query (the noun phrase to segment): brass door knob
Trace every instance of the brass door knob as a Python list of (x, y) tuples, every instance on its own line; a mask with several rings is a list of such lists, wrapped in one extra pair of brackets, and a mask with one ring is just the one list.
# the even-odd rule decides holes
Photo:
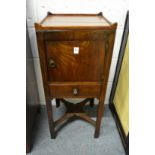
[(49, 67), (55, 69), (53, 68), (57, 68), (56, 67), (55, 61), (51, 58), (50, 58), (48, 63)]
[(77, 88), (73, 89), (73, 95), (78, 95), (79, 92)]

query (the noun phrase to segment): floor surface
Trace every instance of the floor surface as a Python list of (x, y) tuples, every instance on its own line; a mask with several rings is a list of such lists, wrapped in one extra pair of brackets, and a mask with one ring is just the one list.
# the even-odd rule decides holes
[[(57, 133), (56, 139), (51, 139), (50, 136), (48, 125), (48, 121), (46, 111), (47, 110), (43, 108), (37, 119), (37, 121), (34, 128), (33, 143), (31, 153), (26, 154), (29, 155), (125, 155), (124, 149), (118, 132), (113, 118), (108, 106), (105, 106), (105, 110), (102, 122), (99, 138), (95, 139), (94, 138), (94, 131), (95, 131), (93, 126), (82, 120), (78, 120), (72, 121), (59, 129)], [(54, 119), (56, 119), (65, 112), (65, 108), (62, 103), (59, 108), (53, 107), (54, 115)], [(86, 107), (85, 109), (88, 114), (94, 119), (95, 119), (96, 107), (90, 108), (92, 107)]]

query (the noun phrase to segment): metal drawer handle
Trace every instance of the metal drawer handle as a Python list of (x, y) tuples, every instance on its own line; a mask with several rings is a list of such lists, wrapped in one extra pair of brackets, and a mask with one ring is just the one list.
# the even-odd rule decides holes
[(74, 89), (73, 90), (73, 95), (78, 95), (78, 89), (76, 88)]
[(48, 63), (49, 67), (53, 69), (57, 67), (56, 66), (55, 61), (51, 58), (50, 58)]

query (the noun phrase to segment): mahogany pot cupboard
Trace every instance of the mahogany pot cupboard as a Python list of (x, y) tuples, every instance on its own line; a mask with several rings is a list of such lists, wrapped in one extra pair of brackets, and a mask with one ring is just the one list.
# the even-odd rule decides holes
[[(117, 23), (113, 24), (104, 17), (102, 13), (96, 14), (53, 14), (48, 12), (47, 16), (39, 23), (35, 23), (35, 27), (36, 31), (40, 60), (43, 81), (48, 117), (49, 126), (51, 138), (55, 138), (56, 134), (55, 127), (63, 122), (67, 119), (68, 120), (73, 117), (79, 117), (90, 123), (95, 126), (95, 132), (94, 137), (96, 138), (99, 136), (101, 121), (103, 115), (104, 107), (104, 102), (107, 84), (113, 49), (115, 37), (116, 27), (117, 29)], [(55, 98), (56, 100), (56, 106), (59, 107), (61, 101), (63, 102), (67, 109), (65, 114), (57, 120), (55, 122), (53, 119), (51, 100)], [(83, 107), (88, 101), (93, 108), (94, 98), (98, 98), (99, 101), (97, 111), (96, 122), (89, 116), (84, 112)], [(66, 100), (65, 98), (85, 98), (83, 101), (76, 104), (74, 104)]]

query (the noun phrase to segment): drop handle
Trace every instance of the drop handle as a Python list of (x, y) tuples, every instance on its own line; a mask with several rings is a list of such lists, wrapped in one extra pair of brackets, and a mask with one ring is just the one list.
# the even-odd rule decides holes
[(79, 91), (76, 87), (74, 90), (73, 88), (73, 95), (78, 95)]
[(56, 66), (55, 62), (51, 57), (48, 62), (49, 67), (53, 69), (57, 67)]

